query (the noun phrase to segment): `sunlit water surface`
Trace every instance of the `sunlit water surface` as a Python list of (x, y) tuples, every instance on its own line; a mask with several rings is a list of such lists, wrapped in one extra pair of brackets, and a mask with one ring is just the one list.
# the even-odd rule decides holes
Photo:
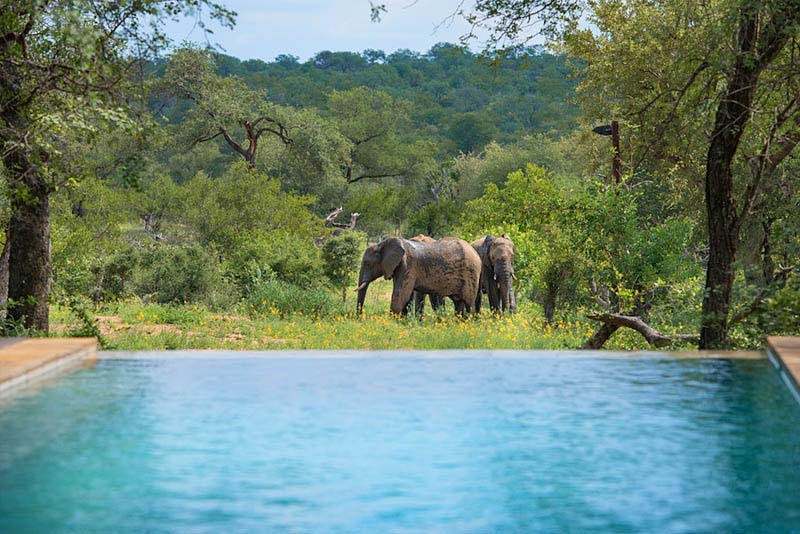
[(242, 532), (714, 532), (800, 532), (800, 409), (767, 361), (639, 359), (429, 359), (397, 356), (374, 359), (197, 359), (108, 360), (64, 378), (33, 395), (0, 405), (0, 533)]

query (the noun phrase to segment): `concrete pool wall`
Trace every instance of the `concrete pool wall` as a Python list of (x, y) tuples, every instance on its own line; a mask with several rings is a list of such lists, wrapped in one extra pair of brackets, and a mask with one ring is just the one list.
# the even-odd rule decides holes
[(97, 356), (97, 341), (93, 338), (36, 338), (32, 339), (16, 338), (0, 339), (0, 398), (25, 387), (35, 384), (59, 374), (93, 362)]

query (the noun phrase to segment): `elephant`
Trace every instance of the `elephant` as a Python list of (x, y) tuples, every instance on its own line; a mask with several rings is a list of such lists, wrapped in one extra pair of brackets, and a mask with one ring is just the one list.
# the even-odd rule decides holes
[(390, 309), (393, 314), (406, 314), (407, 304), (415, 291), (451, 298), (455, 305), (456, 314), (463, 317), (467, 313), (473, 313), (480, 282), (481, 258), (469, 243), (459, 239), (447, 239), (428, 243), (424, 243), (393, 237), (367, 248), (363, 254), (359, 277), (357, 311), (361, 315), (368, 285), (381, 276), (394, 281)]
[[(413, 298), (415, 313), (420, 316), (423, 314), (425, 305), (425, 293), (414, 290)], [(428, 296), (433, 310), (437, 311), (444, 306), (444, 298), (438, 294), (430, 293)], [(412, 241), (424, 243), (434, 243), (436, 240), (424, 234), (419, 234), (409, 239)], [(407, 305), (410, 309), (411, 302)]]
[(515, 278), (514, 271), (514, 243), (506, 233), (499, 237), (488, 235), (473, 242), (472, 246), (482, 259), (481, 290), (477, 297), (475, 306), (476, 311), (480, 311), (481, 303), (481, 292), (487, 292), (491, 311), (508, 311), (512, 313), (516, 311), (516, 301), (512, 285), (512, 278)]

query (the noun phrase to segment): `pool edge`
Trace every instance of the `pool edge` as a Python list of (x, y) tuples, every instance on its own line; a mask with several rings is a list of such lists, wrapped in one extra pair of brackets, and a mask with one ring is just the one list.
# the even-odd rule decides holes
[(768, 357), (778, 371), (782, 380), (790, 390), (796, 400), (800, 403), (800, 337), (769, 336), (767, 339), (767, 353)]
[(19, 338), (6, 341), (0, 348), (0, 398), (8, 396), (22, 389), (63, 373), (94, 362), (97, 358), (97, 342), (95, 338)]
[(647, 350), (643, 351), (633, 351), (539, 350), (481, 349), (461, 350), (457, 349), (437, 350), (368, 350), (364, 349), (320, 350), (315, 349), (269, 350), (182, 349), (180, 350), (146, 350), (130, 351), (122, 350), (100, 351), (97, 356), (99, 360), (204, 359), (319, 359), (390, 359), (403, 358), (426, 359), (473, 359), (477, 358), (500, 359), (535, 359), (539, 358), (578, 359), (591, 359), (595, 358), (612, 359), (659, 358), (682, 359), (767, 359), (764, 351), (705, 351), (671, 352)]

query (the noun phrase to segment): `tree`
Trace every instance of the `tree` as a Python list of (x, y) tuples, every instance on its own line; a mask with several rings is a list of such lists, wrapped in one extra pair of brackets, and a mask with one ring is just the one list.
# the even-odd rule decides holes
[(348, 185), (366, 179), (376, 179), (398, 177), (406, 175), (415, 162), (408, 157), (400, 136), (408, 127), (410, 123), (409, 115), (411, 106), (408, 102), (395, 99), (385, 92), (373, 90), (366, 87), (358, 87), (345, 91), (333, 91), (329, 97), (328, 104), (329, 111), (342, 134), (351, 144), (350, 157), (345, 169), (345, 175)]
[(48, 298), (50, 287), (50, 195), (72, 177), (64, 171), (71, 155), (62, 142), (101, 114), (114, 121), (119, 117), (109, 113), (117, 90), (125, 81), (130, 68), (138, 63), (129, 56), (131, 50), (150, 53), (167, 43), (160, 22), (187, 13), (200, 13), (207, 8), (213, 17), (232, 27), (234, 14), (209, 0), (110, 2), (95, 0), (3, 0), (0, 7), (0, 143), (13, 212), (8, 227), (10, 248), (9, 265), (9, 298), (16, 304), (8, 311), (13, 319), (22, 321), (28, 327), (46, 331), (49, 325)]
[(592, 117), (604, 118), (610, 115), (624, 118), (631, 125), (629, 172), (634, 175), (648, 169), (668, 178), (674, 196), (694, 201), (693, 191), (701, 191), (707, 227), (708, 251), (700, 344), (704, 349), (726, 344), (734, 270), (742, 225), (761, 217), (755, 212), (766, 203), (759, 201), (774, 185), (777, 170), (800, 142), (800, 89), (796, 74), (800, 65), (792, 38), (799, 36), (800, 9), (796, 2), (751, 0), (744, 2), (720, 1), (712, 14), (691, 2), (675, 0), (661, 4), (642, 2), (608, 2), (593, 11), (593, 20), (600, 31), (596, 34), (586, 29), (566, 34), (567, 49), (586, 64), (586, 76), (580, 88), (584, 107)]
[[(743, 135), (749, 123), (761, 75), (775, 60), (793, 37), (800, 36), (800, 4), (792, 0), (745, 2), (737, 8), (733, 65), (726, 72), (725, 86), (718, 98), (714, 125), (711, 133), (706, 166), (705, 194), (709, 239), (709, 256), (703, 304), (703, 321), (700, 334), (700, 349), (727, 345), (728, 319), (734, 275), (734, 264), (742, 217), (748, 214), (750, 205), (759, 186), (759, 174), (748, 185), (743, 204), (743, 213), (738, 212), (735, 198), (732, 166)], [(771, 151), (767, 144), (766, 152), (757, 165), (763, 168), (768, 164)], [(790, 153), (798, 141), (791, 137), (785, 147)], [(800, 99), (800, 93), (794, 99)]]
[(450, 128), (450, 133), (458, 148), (461, 152), (466, 153), (474, 152), (482, 148), (495, 136), (495, 127), (485, 114), (477, 112), (470, 112), (458, 115), (452, 121)]
[[(708, 138), (698, 146), (704, 147), (703, 189), (709, 248), (700, 339), (701, 349), (726, 345), (736, 255), (740, 228), (761, 188), (762, 171), (756, 171), (738, 195), (733, 172), (743, 139), (747, 135), (756, 107), (774, 99), (770, 98), (794, 83), (796, 68), (773, 77), (764, 74), (788, 53), (794, 63), (796, 38), (800, 35), (800, 5), (794, 0), (720, 0), (711, 6), (680, 0), (659, 3), (615, 0), (598, 4), (581, 0), (479, 0), (465, 18), (476, 27), (488, 28), (487, 49), (497, 49), (526, 40), (539, 29), (551, 37), (577, 34), (604, 46), (606, 54), (593, 56), (584, 71), (588, 78), (621, 76), (634, 83), (620, 87), (618, 98), (650, 92), (651, 98), (632, 109), (642, 117), (659, 116), (660, 121), (639, 120), (648, 124), (643, 132), (659, 135), (656, 147), (662, 146), (663, 130), (684, 110), (712, 115)], [(795, 134), (787, 134), (794, 121), (777, 119), (772, 126), (785, 137), (767, 135), (766, 152), (754, 158), (755, 168), (796, 146)], [(584, 9), (600, 31), (580, 30), (576, 22)], [(693, 42), (700, 46), (686, 48), (687, 54), (678, 54), (664, 42), (675, 44), (679, 49)], [(623, 61), (609, 49), (636, 56), (636, 62)], [(633, 112), (616, 98), (612, 110)], [(795, 115), (780, 112), (797, 107), (791, 103), (772, 116)], [(686, 137), (701, 130), (695, 124)], [(788, 98), (792, 103), (798, 93), (790, 91)], [(768, 140), (779, 141), (774, 147)]]
[(334, 286), (341, 288), (342, 294), (342, 302), (346, 303), (347, 287), (358, 266), (360, 257), (367, 237), (359, 232), (345, 231), (328, 239), (323, 243), (322, 255), (325, 268), (325, 274)]
[(193, 105), (182, 127), (190, 136), (193, 144), (211, 141), (221, 136), (229, 146), (251, 166), (255, 166), (259, 142), (264, 134), (273, 135), (286, 145), (292, 145), (293, 139), (289, 133), (289, 122), (291, 118), (291, 110), (267, 101), (263, 95), (251, 89), (238, 77), (222, 77), (217, 75), (214, 61), (208, 52), (194, 49), (182, 49), (172, 55), (165, 71), (164, 82), (168, 90), (176, 96), (190, 101)]

